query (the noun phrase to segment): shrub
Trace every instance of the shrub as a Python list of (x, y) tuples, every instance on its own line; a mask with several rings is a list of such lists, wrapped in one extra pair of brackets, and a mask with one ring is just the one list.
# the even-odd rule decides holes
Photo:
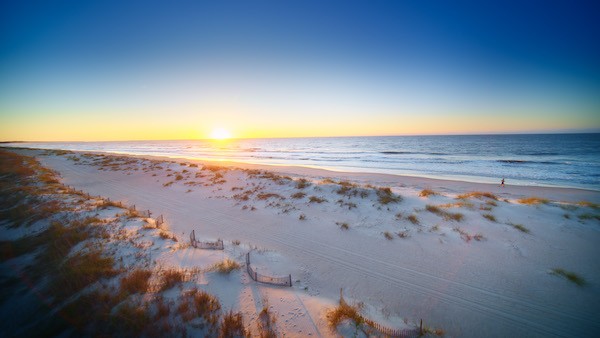
[(587, 283), (584, 278), (576, 274), (577, 273), (567, 271), (561, 268), (555, 268), (551, 270), (550, 274), (562, 277), (578, 285), (579, 286), (583, 286)]
[(299, 216), (299, 220), (306, 220), (306, 215), (304, 214), (300, 214)]

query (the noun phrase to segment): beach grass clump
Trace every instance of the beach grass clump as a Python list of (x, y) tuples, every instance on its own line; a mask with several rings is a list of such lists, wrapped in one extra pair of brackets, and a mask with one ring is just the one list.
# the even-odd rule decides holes
[(531, 205), (548, 204), (550, 201), (548, 199), (536, 197), (527, 197), (529, 198), (525, 198), (519, 199), (517, 201), (518, 203), (527, 205)]
[(587, 220), (594, 219), (600, 221), (600, 215), (597, 214), (585, 213), (584, 214), (578, 215), (578, 219), (583, 220)]
[(84, 253), (78, 253), (70, 257), (57, 267), (55, 277), (50, 286), (51, 292), (56, 299), (62, 300), (67, 298), (102, 278), (109, 278), (114, 276), (119, 272), (113, 268), (114, 260), (112, 257), (105, 257), (102, 251), (98, 250), (94, 250)]
[(336, 222), (336, 226), (337, 225), (343, 230), (349, 230), (349, 224), (345, 222)]
[(378, 202), (383, 205), (386, 205), (390, 203), (398, 203), (402, 200), (401, 196), (397, 195), (396, 195), (392, 192), (390, 187), (381, 187), (376, 190), (376, 193), (378, 198)]
[(300, 214), (299, 216), (299, 220), (306, 220), (306, 215), (304, 214)]
[(184, 178), (181, 174), (177, 174), (175, 178), (176, 181), (182, 180)]
[(600, 209), (600, 204), (593, 203), (588, 201), (580, 201), (576, 204), (582, 207), (587, 207), (595, 209)]
[(385, 231), (383, 234), (386, 239), (391, 240), (394, 238), (392, 234), (388, 231)]
[(216, 263), (212, 266), (211, 270), (217, 271), (218, 272), (222, 274), (229, 274), (233, 271), (235, 270), (239, 270), (241, 266), (239, 263), (231, 259), (228, 258), (224, 260)]
[(434, 191), (430, 189), (423, 189), (419, 194), (420, 197), (427, 197), (431, 196), (440, 195), (439, 193)]
[(489, 214), (489, 213), (487, 214), (483, 214), (482, 216), (492, 222), (497, 222), (496, 218), (493, 214)]
[(310, 186), (311, 185), (309, 181), (307, 179), (303, 178), (302, 178), (297, 181), (296, 182), (296, 188), (299, 189), (304, 189)]
[(327, 200), (326, 199), (315, 196), (310, 196), (309, 199), (309, 203), (316, 203), (321, 204), (319, 203), (327, 202)]
[(276, 198), (281, 200), (285, 200), (285, 197), (282, 196), (276, 193), (260, 193), (257, 195), (257, 199), (260, 200), (266, 200), (272, 198)]
[(464, 215), (460, 213), (456, 213), (448, 212), (444, 210), (437, 206), (428, 204), (427, 206), (426, 204), (426, 210), (444, 218), (446, 220), (453, 220), (459, 222), (463, 220), (464, 219)]
[(126, 276), (121, 279), (120, 284), (120, 289), (122, 293), (133, 294), (138, 293), (142, 294), (147, 292), (149, 284), (148, 283), (149, 279), (152, 275), (152, 271), (144, 269), (135, 269)]
[(296, 199), (301, 199), (305, 197), (307, 195), (303, 192), (297, 192), (293, 194), (292, 193), (291, 198)]
[(474, 198), (481, 199), (486, 198), (494, 200), (499, 200), (499, 198), (495, 195), (489, 192), (481, 192), (477, 191), (475, 192), (471, 192), (463, 194), (457, 196), (457, 199), (465, 199)]
[(585, 286), (587, 283), (585, 279), (577, 274), (573, 272), (568, 271), (561, 268), (553, 268), (550, 272), (550, 274), (562, 277), (579, 286)]
[(408, 216), (407, 215), (406, 219), (411, 222), (411, 223), (415, 225), (419, 225), (421, 223), (415, 214), (412, 214)]
[(348, 320), (350, 321), (357, 327), (364, 323), (364, 319), (362, 315), (361, 315), (357, 306), (352, 306), (348, 304), (342, 299), (337, 307), (326, 312), (326, 316), (327, 322), (330, 329), (334, 332), (338, 329), (337, 328), (343, 321)]
[(234, 313), (232, 310), (230, 310), (224, 314), (219, 328), (219, 338), (240, 337), (250, 337), (249, 333), (246, 331), (241, 312)]
[(405, 239), (410, 237), (410, 235), (408, 231), (406, 230), (402, 231), (401, 231), (397, 233), (398, 237), (401, 238)]
[(277, 333), (275, 330), (275, 324), (277, 320), (276, 315), (271, 312), (268, 303), (265, 299), (263, 302), (263, 307), (257, 318), (257, 323), (259, 335), (260, 338), (277, 338)]
[(521, 224), (510, 223), (510, 222), (506, 224), (509, 225), (518, 230), (524, 233), (530, 233), (530, 230), (523, 225)]
[(168, 269), (163, 272), (161, 280), (161, 286), (160, 291), (164, 291), (172, 288), (178, 284), (184, 282), (185, 278), (184, 274), (181, 270), (173, 269)]

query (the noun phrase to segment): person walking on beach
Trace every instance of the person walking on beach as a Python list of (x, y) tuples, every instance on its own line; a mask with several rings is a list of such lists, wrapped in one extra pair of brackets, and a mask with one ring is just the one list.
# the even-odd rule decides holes
[(505, 186), (505, 179), (503, 178), (502, 177), (501, 184), (500, 186), (503, 187)]

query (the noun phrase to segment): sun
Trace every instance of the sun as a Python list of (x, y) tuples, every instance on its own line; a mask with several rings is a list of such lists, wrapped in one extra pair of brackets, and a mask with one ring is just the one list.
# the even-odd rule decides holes
[(212, 139), (219, 140), (223, 140), (231, 138), (231, 136), (230, 132), (225, 129), (221, 128), (216, 128), (211, 132), (210, 137)]

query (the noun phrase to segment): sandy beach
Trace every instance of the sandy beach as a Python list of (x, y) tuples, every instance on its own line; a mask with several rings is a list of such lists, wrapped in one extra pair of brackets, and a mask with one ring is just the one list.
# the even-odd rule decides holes
[[(192, 230), (199, 241), (223, 240), (225, 249), (221, 251), (204, 250), (188, 246), (151, 249), (151, 261), (156, 265), (203, 269), (227, 258), (244, 265), (245, 254), (251, 251), (253, 267), (261, 273), (274, 276), (291, 276), (292, 287), (266, 285), (253, 281), (244, 268), (226, 276), (201, 271), (192, 282), (219, 299), (224, 308), (242, 313), (249, 331), (257, 335), (255, 321), (266, 302), (277, 319), (275, 325), (277, 336), (298, 337), (327, 337), (353, 335), (352, 326), (341, 326), (335, 333), (328, 325), (326, 312), (338, 304), (341, 289), (347, 303), (360, 305), (363, 316), (389, 328), (408, 329), (417, 327), (421, 320), (429, 329), (447, 337), (506, 337), (593, 336), (600, 328), (596, 315), (600, 301), (600, 265), (597, 260), (600, 250), (600, 192), (580, 189), (493, 185), (380, 174), (336, 172), (312, 168), (256, 165), (224, 162), (203, 162), (181, 159), (131, 157), (110, 155), (21, 149), (18, 153), (36, 157), (42, 164), (58, 173), (62, 184), (94, 196), (100, 196), (151, 212), (153, 218), (161, 214), (168, 228), (180, 243), (188, 243)], [(572, 272), (578, 277), (574, 283), (559, 272)], [(16, 235), (4, 230), (3, 240)]]

